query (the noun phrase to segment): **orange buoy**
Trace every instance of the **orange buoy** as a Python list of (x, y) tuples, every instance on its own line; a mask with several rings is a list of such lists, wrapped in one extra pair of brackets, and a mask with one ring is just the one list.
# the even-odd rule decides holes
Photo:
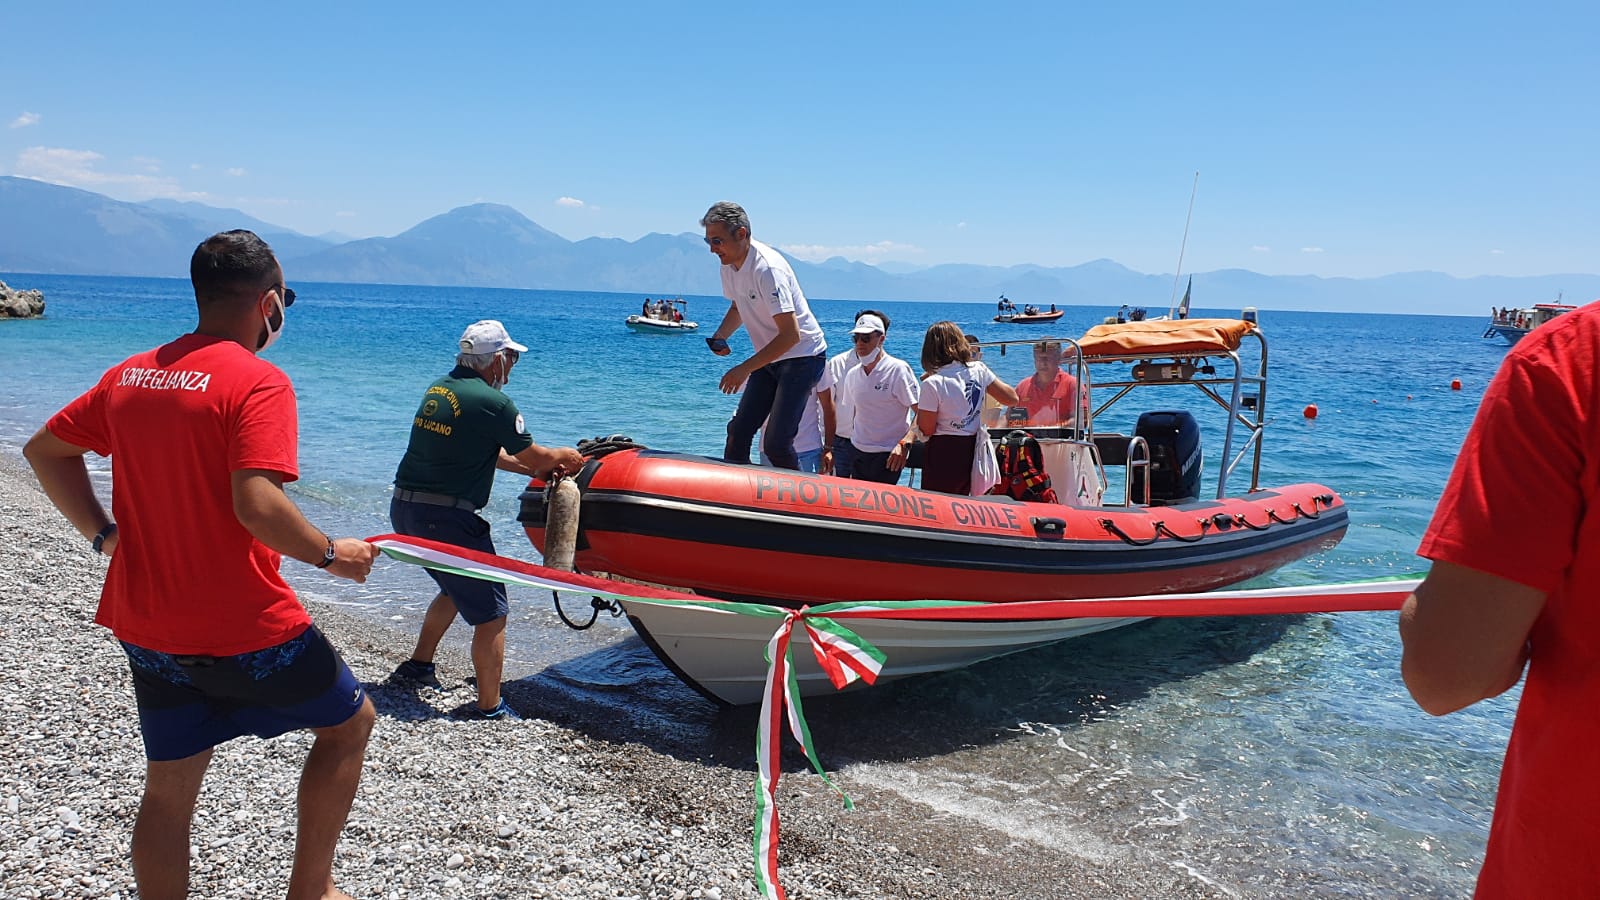
[(1314, 403), (1306, 406), (1303, 412), (1305, 418), (1310, 419), (1315, 419), (1318, 415), (1318, 408)]
[(1460, 379), (1453, 379), (1450, 384), (1450, 388), (1455, 391), (1458, 391), (1462, 389), (1462, 384)]

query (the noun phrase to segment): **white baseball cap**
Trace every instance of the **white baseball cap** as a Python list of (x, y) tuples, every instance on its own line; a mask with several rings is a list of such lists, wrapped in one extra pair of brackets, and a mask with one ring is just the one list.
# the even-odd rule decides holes
[(459, 343), (461, 352), (470, 354), (485, 355), (509, 348), (519, 353), (526, 352), (529, 348), (512, 340), (502, 323), (496, 320), (481, 320), (468, 326), (462, 334)]
[(878, 316), (871, 314), (863, 314), (856, 320), (855, 325), (851, 332), (852, 334), (885, 333), (886, 329), (884, 323)]

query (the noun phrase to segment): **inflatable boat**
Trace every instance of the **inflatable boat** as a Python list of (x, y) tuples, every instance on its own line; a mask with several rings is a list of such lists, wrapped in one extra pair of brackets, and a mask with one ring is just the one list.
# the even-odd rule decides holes
[[(582, 498), (576, 560), (579, 569), (676, 586), (719, 597), (795, 604), (859, 600), (964, 600), (990, 602), (1120, 596), (1209, 589), (1244, 581), (1337, 543), (1347, 527), (1346, 508), (1330, 488), (1304, 483), (1226, 499), (1194, 500), (1162, 506), (1078, 507), (993, 496), (969, 497), (743, 465), (676, 453), (631, 448), (592, 461), (577, 479)], [(523, 493), (521, 520), (535, 546), (543, 549), (544, 499), (542, 489)]]
[[(583, 447), (590, 459), (576, 479), (579, 497), (574, 559), (576, 570), (686, 589), (714, 600), (691, 608), (623, 604), (636, 630), (674, 671), (715, 700), (742, 704), (760, 699), (766, 625), (737, 615), (717, 616), (716, 601), (750, 601), (790, 608), (841, 602), (947, 601), (993, 605), (1198, 593), (1238, 584), (1339, 544), (1349, 525), (1346, 505), (1334, 490), (1317, 483), (1259, 486), (1261, 443), (1265, 430), (1266, 344), (1255, 322), (1228, 318), (1101, 324), (1079, 339), (1047, 340), (1070, 349), (1080, 388), (1061, 401), (1067, 409), (1006, 410), (997, 440), (1032, 449), (1042, 469), (1024, 483), (1053, 486), (1049, 492), (970, 497), (726, 462), (611, 439)], [(1013, 620), (997, 609), (980, 617), (880, 619), (869, 626), (889, 654), (885, 678), (936, 671), (1139, 620), (1138, 616), (1037, 618), (1019, 608)], [(1145, 409), (1128, 435), (1094, 430), (1112, 406), (1153, 386), (1189, 386), (1226, 412), (1214, 491), (1204, 492), (1202, 440), (1197, 419), (1185, 409)], [(549, 491), (534, 481), (522, 495), (519, 519), (536, 549), (545, 550)], [(796, 670), (803, 689), (827, 689), (826, 677), (800, 653)], [(986, 342), (984, 348), (1028, 347), (1036, 342)], [(1258, 345), (1252, 355), (1239, 352), (1247, 339)], [(1231, 490), (1248, 473), (1248, 486)]]
[(992, 321), (999, 323), (1022, 324), (1047, 324), (1059, 320), (1064, 314), (1064, 309), (1046, 312), (1024, 313), (1002, 313), (995, 316)]
[(630, 330), (641, 333), (672, 334), (683, 333), (696, 330), (699, 325), (687, 318), (687, 304), (685, 300), (660, 300), (665, 305), (656, 312), (651, 313), (647, 300), (645, 309), (639, 314), (629, 315), (625, 320), (625, 324)]

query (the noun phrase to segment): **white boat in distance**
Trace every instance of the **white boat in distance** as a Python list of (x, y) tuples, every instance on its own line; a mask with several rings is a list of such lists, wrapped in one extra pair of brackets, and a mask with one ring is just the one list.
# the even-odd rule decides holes
[(696, 330), (698, 326), (696, 322), (689, 320), (686, 315), (686, 301), (682, 299), (651, 301), (647, 298), (640, 314), (629, 315), (625, 322), (628, 328), (637, 332), (666, 334), (687, 332)]
[(1493, 317), (1482, 336), (1485, 340), (1500, 336), (1509, 344), (1515, 344), (1534, 329), (1578, 307), (1559, 303), (1536, 304), (1531, 307), (1496, 309)]

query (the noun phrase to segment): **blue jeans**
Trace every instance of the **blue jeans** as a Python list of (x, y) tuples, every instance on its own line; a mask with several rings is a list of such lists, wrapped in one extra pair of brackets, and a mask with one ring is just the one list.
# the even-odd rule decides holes
[(793, 445), (808, 396), (813, 391), (825, 364), (825, 356), (820, 355), (780, 360), (756, 370), (746, 382), (737, 410), (729, 421), (723, 459), (730, 462), (748, 464), (753, 437), (766, 422), (762, 448), (775, 467), (796, 470), (798, 462)]
[(887, 484), (897, 484), (903, 470), (890, 470), (887, 465), (890, 455), (890, 451), (874, 452), (864, 451), (857, 447), (853, 447), (853, 457), (850, 473), (852, 479), (869, 481)]
[[(797, 471), (809, 473), (817, 473), (820, 467), (821, 447), (813, 450), (801, 452), (797, 452)], [(771, 460), (764, 450), (760, 453), (760, 463), (765, 466), (772, 466)]]
[(854, 461), (857, 451), (849, 437), (841, 435), (836, 435), (832, 444), (833, 457), (832, 461), (833, 475), (842, 478), (852, 478)]

